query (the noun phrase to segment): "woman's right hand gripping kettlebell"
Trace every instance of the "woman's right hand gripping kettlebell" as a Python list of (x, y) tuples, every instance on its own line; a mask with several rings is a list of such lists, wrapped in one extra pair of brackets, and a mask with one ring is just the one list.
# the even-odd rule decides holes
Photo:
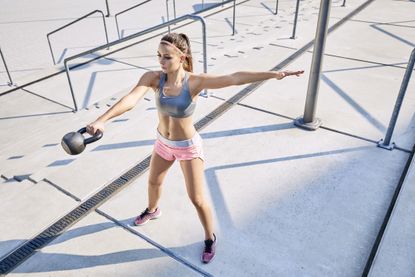
[(86, 126), (87, 133), (91, 135), (92, 136), (94, 136), (99, 129), (103, 134), (104, 132), (105, 127), (104, 126), (104, 122), (99, 120), (97, 120), (91, 123)]

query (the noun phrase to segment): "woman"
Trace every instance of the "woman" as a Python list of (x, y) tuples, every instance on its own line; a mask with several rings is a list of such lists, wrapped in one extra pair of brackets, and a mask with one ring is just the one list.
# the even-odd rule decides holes
[(202, 262), (208, 263), (214, 258), (217, 238), (214, 232), (211, 209), (204, 196), (203, 187), (204, 161), (201, 136), (196, 132), (193, 124), (192, 117), (198, 95), (203, 89), (216, 89), (234, 85), (240, 85), (274, 78), (279, 80), (291, 75), (300, 76), (304, 71), (262, 72), (237, 72), (232, 74), (219, 76), (204, 74), (193, 74), (192, 55), (188, 37), (184, 34), (170, 33), (162, 38), (158, 47), (158, 56), (162, 71), (150, 71), (143, 74), (135, 88), (95, 121), (87, 125), (87, 132), (92, 135), (98, 130), (104, 131), (104, 123), (110, 119), (132, 109), (151, 87), (156, 93), (156, 103), (158, 110), (159, 122), (157, 130), (157, 137), (151, 159), (148, 183), (148, 207), (135, 219), (134, 225), (145, 225), (149, 220), (161, 217), (161, 211), (158, 207), (158, 203), (161, 193), (162, 184), (168, 170), (177, 158), (179, 162), (184, 176), (188, 195), (196, 209), (205, 233), (205, 246), (201, 258)]

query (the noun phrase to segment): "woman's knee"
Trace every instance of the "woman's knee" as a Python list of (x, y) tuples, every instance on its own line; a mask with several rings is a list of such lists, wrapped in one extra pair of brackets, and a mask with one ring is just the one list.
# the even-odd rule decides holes
[(155, 180), (150, 178), (148, 181), (148, 185), (151, 187), (156, 188), (160, 187), (162, 185), (162, 181), (158, 180)]
[(190, 197), (192, 203), (196, 208), (197, 209), (203, 209), (207, 204), (205, 200), (202, 196), (192, 196), (194, 197)]

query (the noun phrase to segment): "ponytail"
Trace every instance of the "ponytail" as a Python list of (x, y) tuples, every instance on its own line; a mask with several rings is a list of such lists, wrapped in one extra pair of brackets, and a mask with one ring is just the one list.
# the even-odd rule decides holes
[(184, 63), (184, 69), (189, 72), (193, 72), (193, 62), (191, 49), (190, 45), (190, 41), (187, 35), (183, 33), (178, 34), (184, 39), (187, 45), (187, 52), (185, 53), (186, 55)]

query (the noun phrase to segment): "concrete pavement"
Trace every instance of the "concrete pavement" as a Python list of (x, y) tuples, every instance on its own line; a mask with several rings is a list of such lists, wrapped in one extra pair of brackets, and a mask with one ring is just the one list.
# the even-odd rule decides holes
[[(188, 199), (180, 166), (176, 163), (167, 175), (160, 205), (164, 216), (142, 227), (131, 226), (133, 220), (147, 205), (147, 172), (10, 272), (10, 276), (210, 276), (361, 276), (397, 185), (400, 181), (415, 141), (414, 100), (413, 93), (415, 82), (410, 83), (393, 139), (402, 150), (387, 151), (376, 146), (376, 142), (384, 135), (410, 52), (413, 47), (414, 27), (410, 11), (414, 4), (410, 1), (385, 1), (377, 0), (328, 36), (317, 113), (324, 126), (313, 133), (295, 127), (292, 119), (302, 115), (312, 54), (306, 51), (289, 64), (289, 69), (306, 69), (304, 77), (268, 81), (201, 131), (206, 156), (205, 173), (205, 192), (213, 208), (218, 244), (217, 256), (211, 264), (203, 265), (198, 258), (202, 249), (203, 231), (194, 208)], [(60, 150), (59, 139), (63, 133), (86, 123), (115, 102), (110, 99), (128, 91), (127, 83), (141, 74), (136, 65), (154, 66), (148, 56), (156, 39), (145, 43), (137, 57), (133, 49), (112, 55), (115, 61), (106, 60), (75, 70), (79, 100), (89, 109), (68, 115), (62, 112), (70, 110), (49, 100), (70, 106), (71, 102), (53, 93), (65, 84), (63, 75), (32, 86), (44, 99), (28, 93), (13, 93), (0, 98), (1, 104), (14, 103), (2, 112), (2, 158), (0, 165), (4, 180), (0, 184), (1, 198), (0, 257), (6, 254), (40, 232), (94, 193), (151, 153), (156, 121), (154, 100), (150, 94), (132, 111), (109, 123), (104, 138), (78, 156), (68, 157)], [(297, 40), (289, 40), (293, 3), (280, 0), (281, 17), (276, 17), (269, 12), (275, 1), (250, 1), (239, 6), (238, 28), (238, 36), (230, 37), (228, 20), (231, 10), (208, 19), (210, 34), (211, 72), (226, 73), (238, 70), (268, 70), (283, 61), (313, 39), (319, 4), (303, 0)], [(371, 276), (408, 276), (413, 272), (411, 238), (414, 229), (409, 220), (413, 206), (410, 202), (414, 168), (413, 161), (370, 272)], [(213, 97), (199, 99), (195, 123), (246, 86), (215, 90)], [(348, 1), (346, 7), (341, 7), (341, 1), (334, 1), (331, 14), (331, 26), (364, 2)], [(183, 29), (193, 37), (194, 52), (200, 55), (200, 29), (193, 24)], [(31, 146), (22, 130), (13, 126), (22, 126), (30, 130), (32, 124), (38, 130)], [(9, 32), (24, 22), (9, 21), (4, 24)], [(34, 177), (18, 183), (12, 177), (26, 173)], [(37, 112), (32, 99), (45, 115), (35, 116)], [(15, 64), (23, 64), (16, 55), (10, 55)], [(74, 3), (70, 11), (82, 13)], [(19, 7), (8, 1), (11, 11)], [(88, 98), (106, 89), (102, 96)], [(196, 8), (181, 4), (182, 10)], [(45, 28), (49, 21), (37, 21)], [(102, 105), (97, 109), (93, 104), (100, 101)], [(45, 18), (57, 19), (44, 12)], [(51, 135), (41, 134), (43, 128)], [(164, 6), (158, 6), (161, 15)], [(47, 151), (41, 148), (49, 144)]]

